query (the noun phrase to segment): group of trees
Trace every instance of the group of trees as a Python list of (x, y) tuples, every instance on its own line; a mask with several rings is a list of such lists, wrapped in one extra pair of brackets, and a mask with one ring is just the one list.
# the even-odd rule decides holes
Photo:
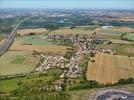
[(38, 95), (34, 94), (36, 95), (31, 95), (33, 94), (29, 95), (17, 96), (1, 97), (0, 96), (0, 100), (12, 100), (10, 99), (14, 98), (14, 100), (69, 100), (70, 97), (69, 94), (63, 92), (59, 92), (57, 93), (45, 93)]
[(100, 87), (100, 85), (97, 81), (93, 80), (89, 81), (82, 81), (78, 83), (69, 84), (67, 88), (69, 91), (74, 90), (88, 89), (96, 88)]
[(76, 48), (73, 46), (69, 47), (71, 48), (67, 48), (67, 53), (65, 54), (65, 58), (70, 59), (71, 59), (71, 57), (75, 55), (76, 51)]
[(134, 36), (133, 32), (129, 33), (128, 33), (124, 32), (126, 33), (121, 34), (120, 38), (123, 40), (132, 41), (134, 41)]

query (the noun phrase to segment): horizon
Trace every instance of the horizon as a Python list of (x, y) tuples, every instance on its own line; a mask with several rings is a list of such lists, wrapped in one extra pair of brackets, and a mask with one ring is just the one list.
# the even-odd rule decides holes
[(15, 0), (0, 0), (1, 4), (0, 3), (1, 9), (15, 9), (13, 8), (18, 9), (87, 9), (104, 10), (111, 9), (115, 10), (118, 9), (116, 10), (123, 9), (129, 9), (133, 10), (134, 9), (133, 4), (134, 6), (134, 1), (130, 0), (93, 0), (95, 1), (91, 0), (64, 0), (66, 1), (58, 0), (37, 0), (39, 1), (31, 0), (25, 0), (21, 1)]

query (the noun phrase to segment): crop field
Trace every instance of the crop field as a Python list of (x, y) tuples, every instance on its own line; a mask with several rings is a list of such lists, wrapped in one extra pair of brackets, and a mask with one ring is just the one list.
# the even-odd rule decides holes
[(34, 35), (32, 36), (17, 37), (15, 40), (15, 42), (16, 42), (20, 44), (24, 44), (37, 45), (52, 45), (52, 43), (47, 41), (40, 38), (41, 35)]
[(45, 46), (33, 45), (23, 45), (14, 43), (10, 48), (9, 50), (14, 51), (33, 51), (33, 50), (44, 53), (49, 54), (53, 54), (64, 55), (66, 52), (67, 46), (57, 45), (49, 45)]
[(33, 70), (35, 66), (39, 63), (40, 58), (38, 56), (34, 57), (32, 54), (32, 52), (24, 51), (10, 51), (6, 52), (1, 58), (0, 56), (0, 75), (6, 75), (17, 74), (29, 72)]
[(111, 39), (109, 40), (113, 42), (111, 43), (118, 44), (134, 44), (134, 43), (129, 41), (117, 39)]
[(123, 34), (125, 32), (133, 32), (134, 30), (134, 29), (126, 27), (122, 27), (116, 26), (118, 27), (110, 27), (105, 29), (101, 28), (98, 28), (95, 30), (97, 34), (104, 35), (108, 35), (117, 36), (121, 36), (121, 34)]
[(68, 27), (60, 28), (60, 29), (49, 32), (49, 34), (86, 34), (90, 36), (91, 35), (92, 35), (95, 31), (97, 35), (104, 35), (111, 36), (120, 37), (122, 33), (127, 32), (133, 32), (134, 30), (134, 29), (126, 27), (122, 27), (118, 26), (110, 27), (106, 29), (100, 28), (102, 27), (98, 27), (92, 26), (93, 27), (89, 26), (79, 26), (73, 29), (71, 29)]
[[(118, 55), (132, 56), (134, 56), (134, 44), (132, 43), (133, 44), (125, 43), (123, 41), (123, 45), (122, 43), (114, 43), (110, 45), (103, 44), (97, 45), (97, 48), (112, 49), (114, 49)], [(118, 42), (117, 40), (116, 42)]]
[(17, 57), (13, 60), (15, 61), (12, 61), (13, 65), (14, 63), (17, 64), (22, 64), (23, 62), (26, 58), (27, 57), (20, 55), (22, 56), (15, 56)]
[(79, 27), (72, 29), (71, 29), (68, 27), (63, 27), (65, 28), (61, 28), (57, 30), (51, 31), (50, 34), (87, 34), (91, 35), (94, 31), (94, 29), (88, 29), (84, 27)]
[(96, 54), (95, 58), (95, 62), (89, 62), (89, 64), (87, 74), (87, 79), (90, 80), (95, 80), (101, 83), (113, 83), (119, 80), (120, 79), (128, 78), (133, 77), (134, 77), (134, 57), (123, 56), (115, 55), (110, 55), (101, 53), (97, 53), (99, 54)]
[(35, 28), (31, 29), (21, 29), (17, 30), (17, 34), (21, 35), (19, 36), (24, 36), (30, 33), (34, 33), (38, 34), (48, 32), (46, 31), (49, 31), (44, 28)]

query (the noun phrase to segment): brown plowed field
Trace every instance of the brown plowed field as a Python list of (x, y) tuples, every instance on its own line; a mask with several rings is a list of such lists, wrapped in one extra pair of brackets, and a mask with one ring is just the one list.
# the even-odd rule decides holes
[(87, 74), (87, 79), (90, 80), (95, 80), (101, 83), (113, 83), (119, 80), (119, 79), (126, 78), (134, 77), (134, 57), (123, 56), (115, 55), (110, 55), (101, 53), (97, 53), (99, 54), (96, 54), (95, 58), (95, 62), (89, 62), (89, 64)]

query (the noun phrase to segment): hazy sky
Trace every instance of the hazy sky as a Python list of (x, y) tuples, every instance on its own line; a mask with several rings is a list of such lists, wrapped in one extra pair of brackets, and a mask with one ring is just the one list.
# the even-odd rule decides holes
[(87, 9), (85, 8), (92, 9), (134, 9), (134, 0), (0, 0), (0, 7), (3, 8), (64, 8), (69, 9), (76, 8), (80, 8)]

